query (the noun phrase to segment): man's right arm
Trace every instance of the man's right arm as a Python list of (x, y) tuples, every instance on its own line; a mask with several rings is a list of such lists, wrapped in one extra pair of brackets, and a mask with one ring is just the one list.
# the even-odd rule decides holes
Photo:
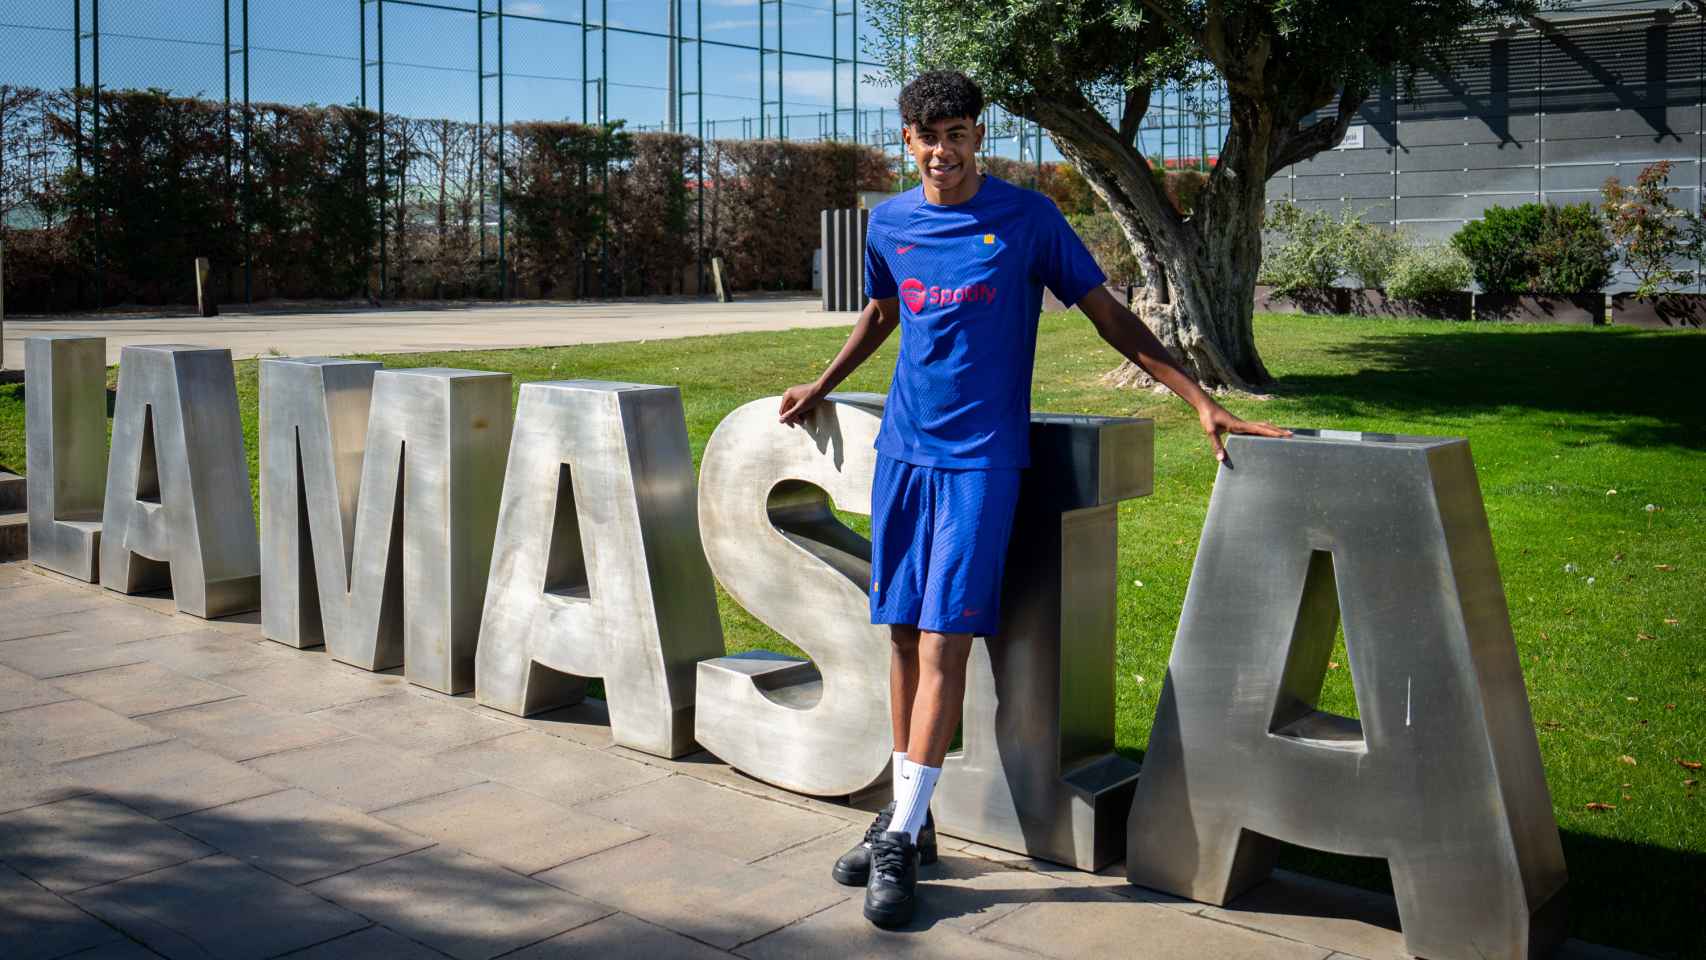
[(860, 314), (848, 339), (839, 353), (816, 381), (791, 387), (783, 394), (779, 414), (780, 421), (791, 426), (798, 423), (802, 418), (884, 343), (898, 325), (898, 298), (870, 300)]

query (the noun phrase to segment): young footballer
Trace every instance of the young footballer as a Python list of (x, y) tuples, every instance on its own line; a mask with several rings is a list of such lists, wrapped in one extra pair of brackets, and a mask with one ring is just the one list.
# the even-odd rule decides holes
[(1223, 432), (1286, 436), (1268, 423), (1247, 423), (1222, 408), (1174, 363), (1164, 345), (1104, 288), (1105, 276), (1049, 198), (978, 172), (976, 156), (984, 136), (982, 91), (958, 72), (929, 72), (907, 84), (898, 98), (906, 142), (922, 185), (878, 206), (871, 214), (865, 256), (867, 306), (842, 350), (817, 381), (788, 388), (779, 409), (782, 422), (796, 424), (900, 327), (903, 338), (878, 437), (873, 493), (870, 605), (872, 623), (890, 625), (894, 801), (878, 815), (861, 843), (834, 863), (836, 881), (866, 887), (864, 915), (879, 926), (903, 926), (913, 915), (918, 867), (937, 858), (929, 801), (960, 718), (972, 636), (997, 634), (1003, 566), (1028, 448), (1031, 381), (1043, 287), (1087, 315), (1107, 342), (1194, 407), (1217, 458), (1224, 460)]

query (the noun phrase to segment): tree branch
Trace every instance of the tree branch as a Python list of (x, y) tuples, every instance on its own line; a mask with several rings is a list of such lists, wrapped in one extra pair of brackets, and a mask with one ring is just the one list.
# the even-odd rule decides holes
[(1120, 140), (1124, 143), (1135, 148), (1137, 135), (1142, 118), (1146, 115), (1150, 102), (1152, 87), (1148, 84), (1128, 89), (1125, 96), (1118, 133)]
[(1270, 147), (1268, 171), (1275, 171), (1306, 159), (1324, 150), (1330, 149), (1341, 140), (1360, 107), (1367, 100), (1368, 90), (1364, 85), (1346, 86), (1341, 93), (1335, 116), (1322, 119), (1300, 129), (1294, 123), (1285, 136), (1275, 138)]

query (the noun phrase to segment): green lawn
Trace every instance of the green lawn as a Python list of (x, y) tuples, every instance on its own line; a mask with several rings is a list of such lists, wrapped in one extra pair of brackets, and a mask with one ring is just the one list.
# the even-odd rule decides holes
[[(1706, 674), (1701, 645), (1706, 616), (1706, 426), (1697, 378), (1706, 367), (1706, 334), (1265, 315), (1256, 322), (1264, 357), (1281, 383), (1270, 401), (1228, 400), (1235, 412), (1288, 425), (1468, 436), (1473, 445), (1572, 880), (1570, 894), (1573, 936), (1662, 955), (1706, 955), (1700, 915), (1706, 904), (1706, 814), (1694, 772), (1677, 761), (1706, 760)], [(1214, 463), (1187, 407), (1169, 398), (1104, 388), (1097, 380), (1117, 359), (1078, 314), (1054, 314), (1042, 322), (1034, 404), (1037, 410), (1151, 416), (1158, 421), (1155, 495), (1121, 506), (1118, 739), (1121, 750), (1142, 756), (1214, 475)], [(596, 378), (681, 385), (696, 456), (719, 420), (734, 407), (813, 376), (837, 351), (846, 330), (833, 329), (551, 349), (385, 356), (392, 366), (446, 365), (511, 371), (518, 379)], [(23, 464), (22, 385), (0, 386), (0, 463), (20, 472)], [(1387, 882), (1382, 864), (1294, 852), (1290, 865), (1377, 888)], [(790, 647), (723, 597), (722, 614), (731, 649)], [(892, 367), (892, 345), (847, 383), (847, 389), (883, 391)], [(255, 364), (237, 366), (252, 462), (255, 456)], [(1323, 708), (1355, 715), (1348, 670), (1331, 671)]]

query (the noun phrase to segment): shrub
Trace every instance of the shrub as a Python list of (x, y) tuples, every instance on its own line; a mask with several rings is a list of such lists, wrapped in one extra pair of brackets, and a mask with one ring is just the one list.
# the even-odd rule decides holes
[(1258, 282), (1273, 286), (1279, 294), (1330, 287), (1343, 271), (1344, 253), (1351, 215), (1336, 219), (1322, 210), (1306, 210), (1288, 201), (1277, 205), (1268, 216), (1264, 231), (1272, 236), (1264, 238), (1262, 262), (1258, 274)]
[(1143, 283), (1143, 271), (1113, 213), (1102, 211), (1087, 215), (1073, 214), (1067, 217), (1069, 223), (1089, 250), (1111, 283), (1119, 285)]
[(1422, 244), (1411, 247), (1392, 266), (1385, 288), (1387, 295), (1399, 299), (1416, 301), (1443, 294), (1467, 289), (1472, 279), (1472, 267), (1467, 258), (1454, 247), (1444, 244)]
[(1699, 213), (1674, 206), (1669, 197), (1676, 190), (1667, 186), (1672, 163), (1665, 159), (1642, 170), (1633, 186), (1624, 187), (1616, 177), (1608, 177), (1603, 186), (1601, 210), (1606, 218), (1614, 251), (1637, 280), (1636, 295), (1650, 299), (1674, 284), (1689, 282), (1693, 274), (1674, 265), (1683, 258), (1698, 260), (1706, 243), (1706, 224)]
[(1528, 291), (1536, 271), (1533, 253), (1540, 241), (1545, 209), (1536, 202), (1509, 208), (1496, 206), (1485, 210), (1482, 219), (1468, 223), (1450, 238), (1452, 246), (1465, 256), (1471, 265), (1474, 279), (1487, 292), (1519, 293)]
[(1361, 287), (1368, 288), (1385, 288), (1396, 263), (1410, 253), (1414, 244), (1408, 234), (1397, 228), (1389, 229), (1357, 220), (1340, 222), (1344, 231), (1342, 252), (1344, 272), (1357, 279)]
[(1613, 256), (1610, 243), (1606, 235), (1604, 222), (1592, 206), (1585, 202), (1563, 206), (1548, 205), (1544, 211), (1541, 235), (1534, 253), (1535, 271), (1530, 288), (1536, 292), (1568, 295), (1601, 291), (1611, 279)]

